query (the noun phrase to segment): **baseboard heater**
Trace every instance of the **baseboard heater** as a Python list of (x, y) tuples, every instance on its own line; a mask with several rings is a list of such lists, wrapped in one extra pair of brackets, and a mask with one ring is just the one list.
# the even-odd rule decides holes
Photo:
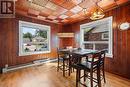
[(20, 69), (29, 67), (36, 66), (46, 63), (50, 62), (54, 62), (58, 60), (57, 59), (53, 59), (47, 58), (48, 59), (36, 60), (35, 61), (28, 63), (14, 66), (9, 66), (8, 68), (7, 64), (3, 69), (2, 67), (2, 73), (5, 73), (11, 71)]

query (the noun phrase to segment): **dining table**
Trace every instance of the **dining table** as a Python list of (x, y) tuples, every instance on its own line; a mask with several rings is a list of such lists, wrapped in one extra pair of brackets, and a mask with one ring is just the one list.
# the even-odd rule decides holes
[(88, 55), (98, 52), (98, 50), (86, 49), (76, 48), (73, 48), (69, 49), (62, 49), (58, 50), (69, 54), (74, 54), (79, 55), (78, 62), (81, 63), (82, 58), (87, 56)]
[[(82, 58), (86, 58), (87, 55), (90, 55), (95, 53), (99, 51), (98, 50), (88, 49), (74, 48), (70, 49), (61, 49), (60, 51), (70, 54), (74, 54), (78, 55), (79, 59), (78, 57), (78, 63), (81, 63), (82, 59)], [(80, 77), (81, 72), (80, 71), (76, 72), (78, 73), (78, 77)], [(100, 82), (98, 86), (101, 87), (101, 83)], [(99, 74), (100, 76), (100, 71), (96, 74)]]

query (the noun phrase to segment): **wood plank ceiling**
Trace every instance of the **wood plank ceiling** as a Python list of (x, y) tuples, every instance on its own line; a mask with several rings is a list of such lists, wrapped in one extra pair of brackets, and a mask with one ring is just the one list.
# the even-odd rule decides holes
[(16, 0), (16, 13), (17, 13), (27, 16), (35, 18), (46, 21), (56, 23), (63, 23), (63, 24), (76, 22), (87, 18), (89, 19), (92, 11), (93, 11), (94, 8), (96, 8), (96, 4), (94, 3), (98, 2), (98, 6), (100, 6), (104, 11), (108, 11), (106, 10), (111, 9), (120, 5), (128, 2), (130, 0)]

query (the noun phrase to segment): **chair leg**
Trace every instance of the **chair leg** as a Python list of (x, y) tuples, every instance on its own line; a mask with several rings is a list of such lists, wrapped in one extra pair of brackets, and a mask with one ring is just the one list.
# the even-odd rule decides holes
[(69, 65), (69, 77), (72, 69)]
[(69, 75), (70, 77), (71, 70), (72, 70), (70, 58), (69, 59), (68, 61), (69, 65), (68, 63), (69, 67)]
[(105, 75), (104, 66), (103, 64), (102, 71), (103, 75), (104, 83), (106, 83)]
[(72, 69), (74, 73), (74, 68), (72, 68)]
[(58, 60), (57, 71), (59, 71), (59, 58)]
[(71, 73), (74, 72), (74, 68), (71, 68)]
[(90, 83), (91, 87), (93, 87), (93, 71), (91, 71), (90, 74)]
[(84, 69), (84, 81), (86, 81), (86, 71)]
[(65, 62), (63, 58), (63, 76), (65, 76)]
[(98, 87), (101, 87), (101, 82), (100, 73), (100, 69), (97, 69), (97, 77)]
[(79, 71), (80, 70), (76, 69), (76, 87), (78, 87), (79, 75)]
[(81, 70), (78, 70), (78, 76), (79, 80), (78, 81), (80, 82)]

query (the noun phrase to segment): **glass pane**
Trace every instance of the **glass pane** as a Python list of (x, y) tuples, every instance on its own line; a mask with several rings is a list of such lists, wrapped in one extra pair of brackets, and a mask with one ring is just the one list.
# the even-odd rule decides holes
[(85, 43), (84, 45), (84, 49), (93, 49), (93, 44), (91, 44)]
[(99, 44), (95, 44), (95, 50), (107, 50), (108, 53), (108, 44), (106, 43), (107, 44), (102, 43), (104, 44), (101, 43)]
[(29, 52), (33, 52), (44, 51), (48, 51), (49, 49), (48, 44), (47, 31), (39, 29), (36, 29), (28, 27), (22, 27), (22, 31), (23, 33), (22, 34), (23, 38), (22, 49), (24, 53)]
[(92, 27), (86, 28), (83, 29), (84, 33), (84, 41), (108, 41), (109, 35), (108, 24), (106, 23), (98, 25)]

